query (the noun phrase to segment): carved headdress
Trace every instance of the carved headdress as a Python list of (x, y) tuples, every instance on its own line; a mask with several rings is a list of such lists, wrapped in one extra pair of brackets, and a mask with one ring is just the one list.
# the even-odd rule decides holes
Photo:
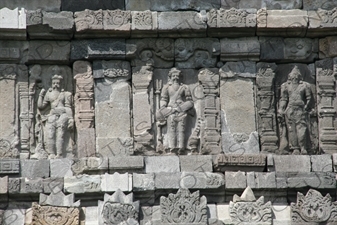
[(290, 72), (288, 76), (288, 80), (291, 80), (295, 77), (297, 77), (299, 81), (303, 80), (302, 74), (301, 73), (298, 67), (296, 66), (298, 65), (295, 65), (291, 72)]

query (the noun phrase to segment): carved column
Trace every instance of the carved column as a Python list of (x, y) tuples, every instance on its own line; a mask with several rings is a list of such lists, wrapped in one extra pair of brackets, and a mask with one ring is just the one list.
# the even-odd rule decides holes
[(319, 130), (320, 150), (325, 153), (337, 153), (337, 131), (335, 126), (336, 122), (336, 110), (337, 106), (336, 91), (336, 74), (337, 70), (336, 67), (337, 63), (337, 59), (335, 58), (333, 63), (334, 68), (332, 68), (332, 63), (330, 59), (324, 60), (317, 62), (317, 70), (316, 68), (317, 76), (317, 91), (319, 123)]
[(220, 123), (220, 111), (219, 88), (219, 83), (220, 77), (218, 73), (213, 69), (201, 69), (198, 75), (198, 78), (203, 87), (204, 96), (204, 105), (205, 107), (203, 113), (204, 126), (202, 131), (201, 140), (201, 153), (204, 154), (206, 153), (211, 154), (218, 154), (221, 152), (221, 148)]
[(153, 97), (153, 89), (149, 86), (151, 82), (153, 74), (153, 70), (152, 66), (142, 66), (138, 71), (132, 74), (133, 94), (133, 127), (135, 146), (135, 151), (138, 151), (144, 153), (148, 151), (154, 150), (153, 141), (153, 133), (151, 133), (153, 121), (153, 117), (151, 113), (151, 102), (150, 102)]
[(73, 65), (73, 69), (74, 79), (76, 80), (75, 107), (75, 120), (77, 131), (77, 138), (78, 150), (77, 154), (78, 158), (94, 156), (95, 154), (95, 143), (94, 108), (94, 80), (92, 74), (92, 68), (90, 63), (85, 61), (76, 61)]
[(277, 130), (275, 114), (275, 99), (274, 84), (275, 72), (276, 64), (270, 64), (258, 63), (257, 66), (258, 71), (256, 79), (257, 91), (257, 96), (256, 103), (257, 101), (258, 119), (258, 129), (259, 135), (261, 142), (261, 151), (267, 153), (275, 153), (278, 148), (277, 142), (278, 144)]

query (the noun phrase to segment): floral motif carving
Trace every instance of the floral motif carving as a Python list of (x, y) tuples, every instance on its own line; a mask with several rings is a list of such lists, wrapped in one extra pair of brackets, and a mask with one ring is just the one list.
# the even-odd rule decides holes
[(117, 28), (129, 23), (130, 23), (131, 19), (131, 15), (130, 11), (114, 10), (107, 10), (103, 12), (104, 16), (104, 24), (110, 28)]
[(321, 224), (333, 224), (337, 223), (337, 202), (332, 202), (331, 196), (328, 193), (324, 198), (321, 193), (315, 190), (310, 189), (305, 196), (301, 193), (297, 193), (297, 203), (291, 203), (291, 210), (292, 224), (299, 225), (318, 223)]
[(103, 27), (103, 14), (102, 10), (95, 11), (89, 10), (86, 9), (85, 11), (77, 12), (74, 15), (75, 19), (76, 29), (77, 31), (81, 31), (89, 29), (102, 29)]
[(227, 24), (225, 25), (232, 24), (246, 24), (246, 21), (248, 13), (245, 11), (240, 10), (233, 8), (229, 9), (231, 10), (220, 9), (219, 12), (219, 18), (218, 23), (223, 24)]
[(171, 194), (167, 197), (162, 196), (160, 199), (161, 222), (167, 224), (207, 224), (207, 201), (205, 196), (199, 197), (199, 190), (191, 194), (188, 189), (179, 189), (177, 194)]
[(151, 29), (152, 25), (152, 15), (151, 11), (138, 11), (140, 12), (135, 12), (133, 19), (134, 20), (134, 24), (139, 27), (148, 27), (148, 25)]
[(327, 23), (336, 23), (337, 15), (337, 8), (331, 9), (333, 10), (324, 10), (319, 8), (317, 11), (317, 12), (319, 16), (322, 20), (322, 22)]

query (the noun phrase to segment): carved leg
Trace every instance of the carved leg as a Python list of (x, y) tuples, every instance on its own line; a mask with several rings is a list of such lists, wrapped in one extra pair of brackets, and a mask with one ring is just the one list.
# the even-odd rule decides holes
[(307, 130), (307, 125), (303, 123), (300, 123), (296, 125), (298, 141), (301, 151), (301, 154), (305, 155), (308, 154), (307, 146), (308, 140), (306, 139), (310, 136), (307, 135), (308, 128)]
[(57, 126), (56, 141), (56, 149), (57, 157), (62, 158), (63, 152), (64, 141), (64, 137), (67, 127), (68, 119), (66, 115), (64, 114), (62, 115), (61, 115), (57, 122)]
[(47, 148), (46, 150), (50, 156), (50, 154), (55, 155), (56, 153), (56, 147), (55, 143), (56, 133), (55, 115), (51, 115), (48, 119), (47, 123), (46, 123), (47, 141)]
[(168, 145), (169, 149), (172, 150), (176, 148), (176, 126), (175, 115), (170, 115), (167, 120), (167, 127)]
[(178, 123), (177, 128), (178, 130), (177, 135), (178, 133), (178, 138), (177, 145), (180, 150), (184, 150), (185, 146), (184, 147), (185, 137), (185, 125), (186, 117), (183, 117)]

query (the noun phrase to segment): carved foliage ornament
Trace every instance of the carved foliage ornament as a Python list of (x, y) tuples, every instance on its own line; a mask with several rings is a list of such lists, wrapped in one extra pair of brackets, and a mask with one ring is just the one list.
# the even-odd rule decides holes
[(322, 22), (327, 23), (335, 23), (335, 21), (337, 18), (337, 8), (335, 8), (331, 10), (323, 10), (319, 8), (317, 11), (317, 12), (319, 16), (322, 20)]
[[(297, 200), (296, 204), (291, 202), (291, 206), (292, 214), (291, 213), (292, 220), (292, 224), (299, 224), (318, 223), (320, 224), (324, 222), (328, 222), (328, 224), (333, 224), (337, 223), (337, 202), (332, 202), (331, 196), (328, 193), (324, 198), (319, 191), (315, 191), (317, 190), (310, 189), (305, 196), (301, 193), (298, 192), (297, 196)], [(336, 223), (330, 223), (334, 221)]]
[(103, 207), (102, 215), (106, 225), (116, 225), (128, 220), (130, 218), (135, 219), (137, 222), (138, 218), (138, 213), (133, 205), (116, 203), (108, 202), (106, 202)]
[(144, 12), (136, 12), (133, 18), (134, 22), (135, 25), (138, 26), (152, 26), (152, 13), (150, 11), (146, 11)]
[(32, 223), (34, 225), (53, 225), (57, 224), (62, 225), (78, 225), (79, 223), (79, 209), (77, 208), (60, 207), (46, 206), (41, 206), (34, 202), (32, 206), (33, 210), (33, 214)]
[(163, 196), (160, 199), (161, 219), (162, 223), (179, 224), (207, 224), (207, 201), (205, 196), (199, 197), (199, 190), (191, 194), (188, 189), (179, 189), (177, 194), (170, 194), (167, 198)]
[(219, 22), (219, 23), (224, 24), (245, 24), (246, 22), (247, 12), (245, 11), (238, 10), (234, 8), (232, 8), (229, 10), (220, 9)]

